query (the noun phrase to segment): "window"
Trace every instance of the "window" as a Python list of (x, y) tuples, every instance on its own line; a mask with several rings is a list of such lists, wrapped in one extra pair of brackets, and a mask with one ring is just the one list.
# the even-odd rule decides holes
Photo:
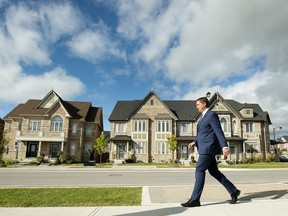
[(157, 153), (160, 154), (169, 154), (170, 152), (169, 147), (167, 143), (163, 141), (161, 142), (162, 141), (158, 142), (157, 143)]
[(245, 124), (246, 126), (246, 131), (247, 133), (252, 132), (253, 132), (253, 123), (247, 123)]
[(72, 126), (72, 134), (76, 134), (77, 130), (77, 123), (73, 123)]
[(146, 120), (134, 120), (134, 131), (137, 132), (145, 132), (146, 130)]
[(157, 131), (160, 132), (169, 132), (170, 130), (170, 121), (168, 120), (158, 120), (157, 127)]
[(246, 115), (250, 115), (251, 114), (251, 110), (247, 109), (246, 111)]
[(86, 133), (86, 136), (92, 136), (93, 126), (91, 125), (86, 125), (85, 129)]
[(63, 121), (62, 117), (61, 117), (58, 115), (57, 115), (53, 117), (52, 116), (51, 121), (50, 130), (53, 132), (61, 132), (63, 129)]
[(188, 131), (189, 125), (188, 123), (182, 123), (178, 125), (180, 126), (179, 127), (180, 133), (186, 133), (190, 131)]
[(220, 123), (223, 131), (226, 132), (227, 132), (227, 121), (223, 116), (220, 120)]
[(76, 155), (76, 144), (75, 143), (71, 143), (70, 148), (70, 154), (72, 155)]
[(31, 119), (29, 122), (29, 131), (40, 131), (41, 129), (41, 121), (39, 120), (35, 120)]
[(233, 134), (237, 133), (237, 125), (236, 120), (233, 120), (232, 125), (232, 130)]
[(8, 132), (11, 132), (12, 130), (12, 124), (10, 123), (8, 123)]
[(154, 100), (152, 98), (150, 101), (150, 105), (153, 106), (154, 104)]
[(138, 154), (146, 154), (147, 152), (147, 142), (135, 142), (134, 145), (135, 153)]
[(125, 123), (115, 123), (115, 132), (119, 132), (117, 133), (121, 132), (125, 132)]
[(22, 131), (22, 122), (18, 122), (18, 131)]

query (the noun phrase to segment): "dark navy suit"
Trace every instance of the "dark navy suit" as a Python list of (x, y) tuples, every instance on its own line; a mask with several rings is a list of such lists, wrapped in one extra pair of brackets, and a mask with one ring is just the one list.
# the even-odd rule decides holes
[(216, 113), (208, 109), (202, 119), (198, 122), (197, 129), (197, 136), (195, 141), (194, 141), (198, 150), (199, 156), (197, 163), (194, 189), (191, 198), (193, 200), (199, 201), (204, 187), (205, 179), (205, 171), (208, 170), (210, 174), (222, 184), (226, 189), (230, 195), (236, 192), (236, 187), (219, 171), (215, 157), (215, 156), (221, 152), (223, 147), (228, 147), (227, 143), (220, 124), (218, 116)]

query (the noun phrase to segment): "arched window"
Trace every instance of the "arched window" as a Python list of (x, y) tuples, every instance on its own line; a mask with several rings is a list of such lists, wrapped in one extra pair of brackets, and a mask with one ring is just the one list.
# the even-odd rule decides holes
[(62, 117), (61, 117), (58, 115), (55, 116), (51, 118), (51, 123), (50, 130), (54, 132), (58, 132), (62, 131), (63, 127), (63, 121)]
[(227, 132), (227, 121), (223, 116), (220, 120), (220, 123), (223, 131), (226, 132)]
[(232, 130), (233, 134), (236, 134), (237, 132), (237, 125), (236, 120), (233, 120), (232, 125)]

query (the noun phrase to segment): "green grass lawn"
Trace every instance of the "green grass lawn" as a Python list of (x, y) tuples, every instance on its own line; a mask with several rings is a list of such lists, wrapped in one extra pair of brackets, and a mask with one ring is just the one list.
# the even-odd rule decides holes
[(288, 168), (288, 163), (286, 162), (258, 162), (256, 163), (248, 164), (244, 164), (228, 165), (229, 166), (223, 165), (219, 165), (219, 167), (224, 168), (246, 168), (253, 169), (270, 168)]
[(26, 189), (28, 188), (18, 189), (15, 188), (11, 189), (0, 189), (0, 207), (66, 207), (89, 206), (137, 206), (141, 205), (142, 189), (141, 187), (131, 187), (125, 188), (121, 187), (117, 188), (40, 188)]
[[(220, 169), (221, 168), (240, 168), (238, 169), (245, 168), (257, 169), (264, 168), (288, 168), (288, 163), (284, 162), (256, 162), (258, 163), (253, 163), (230, 165), (223, 165), (219, 164)], [(140, 166), (138, 167), (145, 166), (153, 166), (159, 168), (194, 168), (196, 167), (196, 163), (192, 163), (190, 166), (186, 166), (182, 164), (178, 163), (126, 163), (122, 164), (117, 165), (119, 166), (127, 167), (132, 166)], [(95, 168), (112, 168), (113, 165), (110, 163), (105, 163), (101, 164), (97, 164)], [(69, 165), (71, 168), (76, 167), (74, 168), (86, 167), (82, 165), (84, 164), (73, 164)]]

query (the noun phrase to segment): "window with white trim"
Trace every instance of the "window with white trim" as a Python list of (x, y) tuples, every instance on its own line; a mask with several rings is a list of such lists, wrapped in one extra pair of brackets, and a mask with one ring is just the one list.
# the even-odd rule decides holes
[(236, 120), (233, 120), (232, 125), (232, 130), (233, 134), (236, 134), (237, 132), (237, 124)]
[(72, 134), (76, 134), (77, 130), (77, 125), (78, 127), (77, 123), (73, 123), (72, 126)]
[(133, 130), (136, 132), (145, 132), (147, 130), (146, 125), (146, 120), (134, 120), (134, 126)]
[(22, 122), (18, 122), (18, 131), (22, 131)]
[(168, 146), (167, 142), (163, 141), (158, 141), (157, 144), (157, 153), (160, 154), (167, 154), (171, 153), (169, 149), (169, 144)]
[(170, 130), (170, 121), (168, 120), (158, 120), (157, 123), (157, 132), (169, 132)]
[(61, 132), (63, 129), (63, 120), (61, 116), (57, 115), (51, 118), (51, 120), (50, 131), (55, 132)]
[(125, 127), (125, 123), (115, 123), (115, 132), (117, 133), (121, 132), (125, 132), (126, 128)]
[(180, 133), (185, 133), (189, 132), (189, 123), (180, 123), (179, 125), (179, 129)]
[(220, 123), (223, 131), (226, 132), (227, 132), (227, 122), (226, 118), (223, 117), (220, 119)]
[(70, 148), (70, 154), (72, 155), (76, 155), (76, 144), (75, 143), (71, 143)]
[(253, 123), (247, 123), (245, 124), (246, 128), (246, 132), (248, 133), (253, 132)]
[(89, 124), (85, 126), (86, 136), (92, 136), (93, 129), (93, 125)]
[(145, 141), (138, 141), (140, 142), (135, 142), (134, 145), (135, 153), (138, 154), (147, 154), (147, 142)]
[(29, 122), (29, 131), (40, 131), (41, 129), (41, 120), (30, 119)]

